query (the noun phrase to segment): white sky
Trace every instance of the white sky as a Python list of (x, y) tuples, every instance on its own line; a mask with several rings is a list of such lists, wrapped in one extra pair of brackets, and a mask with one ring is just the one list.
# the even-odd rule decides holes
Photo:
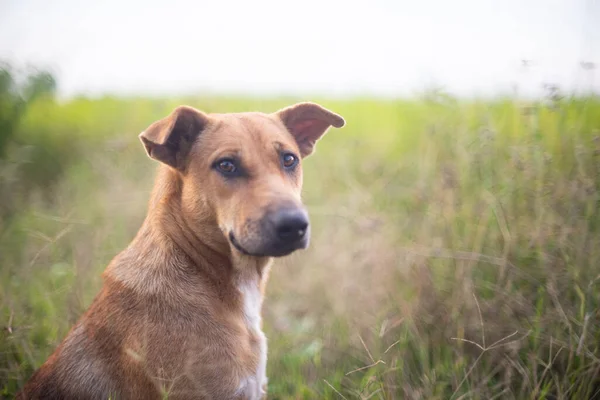
[[(369, 0), (360, 2), (329, 0), (164, 1), (146, 0), (0, 0), (0, 58), (50, 67), (57, 73), (61, 94), (89, 93), (184, 93), (228, 92), (316, 94), (332, 95), (359, 94), (407, 96), (438, 83), (458, 95), (483, 95), (509, 90), (515, 82), (522, 92), (533, 93), (545, 82), (553, 82), (571, 90), (593, 88), (600, 93), (600, 0)], [(581, 70), (580, 61), (596, 62), (595, 83), (591, 71)], [(521, 59), (533, 60), (534, 64), (526, 72), (521, 66)]]

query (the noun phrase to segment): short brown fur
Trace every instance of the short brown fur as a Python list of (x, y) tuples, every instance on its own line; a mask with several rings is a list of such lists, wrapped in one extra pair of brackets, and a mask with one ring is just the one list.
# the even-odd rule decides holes
[[(302, 182), (300, 159), (310, 154), (316, 141), (330, 126), (341, 127), (345, 123), (341, 117), (313, 103), (301, 103), (273, 113), (206, 114), (187, 106), (180, 106), (169, 116), (151, 125), (140, 137), (149, 156), (161, 162), (144, 223), (130, 245), (113, 259), (103, 274), (104, 284), (94, 301), (53, 354), (34, 374), (16, 398), (23, 399), (160, 399), (167, 393), (169, 399), (260, 399), (266, 394), (266, 339), (261, 329), (260, 309), (272, 256), (281, 256), (308, 245), (308, 235), (284, 248), (273, 235), (271, 219), (283, 206), (303, 215), (300, 193)], [(219, 170), (223, 156), (238, 160), (240, 174), (230, 178)], [(298, 155), (298, 165), (294, 170), (281, 167), (282, 154)]]

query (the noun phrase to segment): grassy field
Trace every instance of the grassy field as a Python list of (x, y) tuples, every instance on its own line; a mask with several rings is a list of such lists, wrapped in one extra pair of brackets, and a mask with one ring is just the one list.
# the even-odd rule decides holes
[(111, 259), (131, 241), (143, 219), (156, 165), (147, 158), (136, 134), (180, 104), (188, 104), (209, 112), (256, 110), (270, 112), (299, 100), (316, 101), (346, 117), (347, 127), (329, 132), (318, 144), (316, 153), (306, 160), (304, 198), (312, 218), (313, 234), (310, 249), (275, 262), (263, 314), (269, 345), (269, 399), (600, 399), (600, 101), (596, 99), (554, 99), (548, 102), (525, 105), (510, 99), (481, 102), (456, 100), (436, 93), (416, 100), (197, 98), (161, 99), (133, 98), (74, 99), (63, 103), (44, 97), (31, 102), (22, 114), (0, 164), (0, 394), (8, 399), (49, 355), (90, 302), (101, 285), (100, 274)]

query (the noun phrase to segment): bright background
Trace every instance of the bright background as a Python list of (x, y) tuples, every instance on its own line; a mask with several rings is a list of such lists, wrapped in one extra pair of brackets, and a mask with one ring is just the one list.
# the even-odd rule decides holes
[[(110, 0), (89, 3), (76, 0), (1, 0), (0, 5), (0, 56), (53, 69), (60, 82), (59, 90), (62, 95), (113, 93), (201, 93), (226, 92), (269, 93), (374, 94), (390, 96), (410, 96), (430, 86), (442, 86), (456, 94), (467, 96), (510, 92), (517, 83), (523, 93), (540, 95), (542, 83), (555, 83), (568, 90), (589, 90), (592, 73), (581, 73), (581, 62), (600, 63), (600, 2), (593, 0), (440, 0), (408, 1), (374, 0), (366, 2), (335, 0), (305, 0), (298, 2), (271, 0), (241, 1), (202, 1)], [(524, 72), (522, 60), (532, 61), (529, 73)], [(600, 83), (599, 77), (593, 85), (598, 90)]]

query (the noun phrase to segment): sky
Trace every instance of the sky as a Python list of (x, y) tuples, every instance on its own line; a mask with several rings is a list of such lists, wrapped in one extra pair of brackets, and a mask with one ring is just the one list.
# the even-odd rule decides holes
[[(554, 83), (569, 91), (600, 91), (600, 0), (374, 0), (360, 1), (315, 0), (289, 1), (284, 0), (208, 1), (105, 0), (96, 2), (77, 0), (0, 0), (0, 57), (16, 65), (32, 64), (50, 69), (58, 79), (60, 93), (64, 96), (114, 94), (197, 94), (210, 93), (355, 95), (406, 97), (437, 86), (459, 96), (485, 96), (517, 90), (523, 94), (540, 94), (543, 83)], [(596, 69), (582, 69), (581, 61), (595, 63)], [(525, 68), (521, 60), (529, 60)]]

